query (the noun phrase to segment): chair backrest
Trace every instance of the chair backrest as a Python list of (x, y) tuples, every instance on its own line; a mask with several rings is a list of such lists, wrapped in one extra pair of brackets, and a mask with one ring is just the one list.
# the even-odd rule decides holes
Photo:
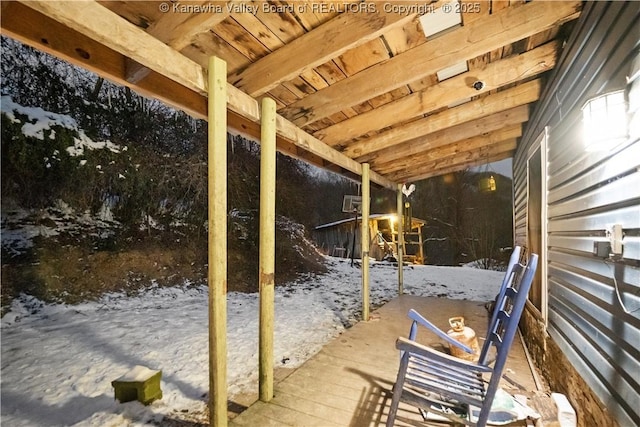
[[(445, 355), (414, 342), (416, 323), (426, 326), (445, 339), (450, 340), (446, 334), (437, 328), (412, 309), (409, 314), (414, 321), (409, 339), (399, 338), (395, 345), (402, 353), (400, 366), (387, 421), (387, 426), (393, 426), (399, 402), (402, 398), (407, 402), (425, 409), (433, 406), (445, 408), (468, 406), (471, 411), (470, 418), (475, 411), (474, 407), (480, 407), (476, 422), (469, 420), (473, 425), (485, 426), (487, 421), (518, 326), (538, 264), (538, 255), (532, 253), (526, 265), (519, 262), (520, 249), (512, 255), (512, 262), (495, 305), (493, 319), (488, 331), (486, 349), (477, 365)], [(496, 348), (496, 360), (493, 368), (488, 366), (488, 348)], [(488, 384), (485, 389), (483, 378), (477, 376), (481, 372), (491, 374)], [(456, 421), (460, 419), (444, 410), (441, 414)]]
[[(499, 301), (503, 298), (508, 286), (515, 279), (515, 275), (520, 274), (523, 265), (519, 263), (522, 251), (521, 246), (515, 246), (509, 260), (499, 292), (495, 299), (493, 308), (491, 318), (488, 324), (488, 331), (495, 323), (499, 312), (496, 308)], [(485, 340), (479, 356), (479, 361), (486, 361), (491, 345), (491, 340)]]
[[(509, 351), (514, 339), (518, 326), (538, 264), (538, 254), (531, 254), (526, 266), (519, 263), (514, 266), (513, 271), (503, 293), (496, 303), (495, 310), (495, 320), (490, 326), (485, 345), (496, 347), (496, 358), (492, 375), (486, 390), (487, 400), (491, 401), (497, 390), (507, 359)], [(487, 351), (482, 359), (478, 360), (478, 364), (487, 364)]]

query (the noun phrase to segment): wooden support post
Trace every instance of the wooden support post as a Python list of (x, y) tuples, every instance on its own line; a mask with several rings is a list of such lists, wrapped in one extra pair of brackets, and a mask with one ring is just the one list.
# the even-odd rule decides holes
[(420, 263), (423, 264), (425, 263), (424, 247), (424, 243), (422, 233), (422, 225), (418, 225), (419, 245), (419, 249)]
[(260, 175), (259, 252), (259, 282), (260, 302), (259, 333), (259, 397), (261, 401), (268, 402), (273, 398), (274, 378), (274, 354), (273, 347), (274, 325), (275, 245), (275, 201), (276, 179), (276, 104), (274, 100), (269, 98), (263, 98), (261, 106), (261, 146)]
[(403, 263), (404, 253), (403, 255), (404, 239), (403, 225), (404, 209), (402, 188), (402, 184), (398, 184), (397, 193), (397, 246), (398, 268), (398, 294), (401, 295), (403, 294)]
[(210, 411), (209, 422), (211, 426), (220, 427), (227, 426), (227, 347), (226, 334), (227, 320), (226, 316), (227, 306), (227, 166), (227, 102), (226, 61), (216, 57), (210, 57), (208, 72), (208, 274), (209, 296), (209, 407)]
[(369, 248), (370, 244), (369, 221), (370, 199), (370, 171), (368, 162), (362, 165), (362, 208), (361, 241), (362, 273), (362, 302), (363, 306), (362, 310), (363, 320), (368, 322), (369, 318)]

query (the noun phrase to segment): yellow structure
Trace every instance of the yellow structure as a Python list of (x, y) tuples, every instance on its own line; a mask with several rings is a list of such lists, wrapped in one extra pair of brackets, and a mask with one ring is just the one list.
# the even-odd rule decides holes
[[(407, 262), (420, 264), (424, 263), (425, 258), (423, 246), (422, 228), (426, 225), (426, 221), (418, 218), (411, 218), (411, 227), (398, 221), (398, 214), (373, 214), (369, 215), (368, 233), (370, 241), (369, 256), (377, 260), (383, 260), (387, 255), (398, 259), (402, 253), (402, 259)], [(316, 226), (313, 232), (315, 244), (324, 253), (331, 256), (352, 257), (351, 252), (355, 217)], [(356, 244), (354, 258), (361, 258), (361, 245)], [(361, 232), (358, 231), (355, 236), (357, 244), (360, 240)], [(360, 215), (357, 221), (362, 221)]]

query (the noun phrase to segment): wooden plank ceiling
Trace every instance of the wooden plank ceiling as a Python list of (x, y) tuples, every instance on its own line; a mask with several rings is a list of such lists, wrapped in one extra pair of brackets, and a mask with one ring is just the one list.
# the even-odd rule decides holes
[(270, 96), (278, 106), (278, 149), (284, 153), (349, 176), (360, 174), (362, 162), (370, 163), (373, 182), (394, 189), (397, 183), (411, 182), (511, 157), (534, 105), (543, 92), (545, 80), (561, 54), (562, 45), (581, 9), (581, 1), (524, 1), (508, 0), (474, 1), (284, 1), (206, 1), (2, 1), (2, 33), (60, 57), (149, 96), (156, 97), (197, 117), (206, 118), (206, 71), (208, 56), (217, 55), (228, 63), (229, 127), (258, 139), (259, 99)]

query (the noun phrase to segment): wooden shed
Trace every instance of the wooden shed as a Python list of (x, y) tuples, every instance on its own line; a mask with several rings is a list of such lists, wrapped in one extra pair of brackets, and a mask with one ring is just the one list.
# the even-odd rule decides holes
[[(327, 255), (333, 256), (361, 258), (360, 228), (357, 224), (358, 220), (354, 217), (316, 226), (313, 233), (316, 246)], [(391, 256), (394, 260), (398, 260), (398, 216), (394, 214), (371, 214), (369, 218), (369, 236), (370, 244), (369, 255), (379, 261)], [(405, 262), (423, 264), (425, 260), (422, 231), (426, 221), (416, 218), (411, 218), (411, 227), (403, 226), (403, 258)]]

